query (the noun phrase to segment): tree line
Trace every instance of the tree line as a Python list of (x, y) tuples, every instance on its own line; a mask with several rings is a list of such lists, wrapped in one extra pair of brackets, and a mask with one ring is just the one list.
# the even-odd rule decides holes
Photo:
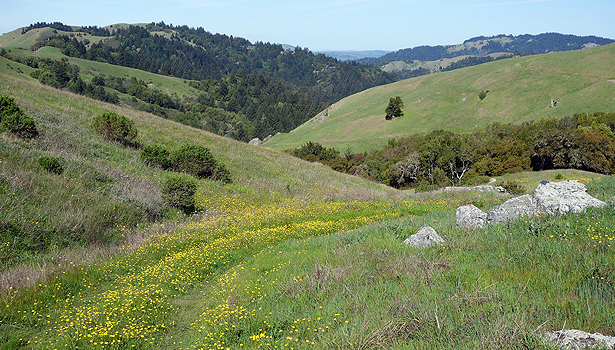
[(550, 118), (519, 124), (491, 124), (483, 131), (467, 134), (438, 130), (425, 135), (417, 134), (404, 138), (390, 140), (384, 149), (355, 154), (349, 149), (342, 154), (337, 150), (312, 142), (286, 152), (309, 161), (318, 161), (338, 171), (360, 176), (398, 188), (440, 186), (481, 183), (492, 177), (517, 172), (572, 168), (610, 175), (615, 173), (615, 113), (580, 113), (561, 119)]

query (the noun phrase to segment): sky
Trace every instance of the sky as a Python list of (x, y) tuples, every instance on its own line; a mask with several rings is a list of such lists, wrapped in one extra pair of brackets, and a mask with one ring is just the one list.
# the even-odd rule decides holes
[(294, 45), (315, 51), (336, 50), (384, 50), (391, 51), (423, 45), (442, 45), (457, 44), (476, 36), (535, 34), (550, 32), (580, 35), (593, 35), (615, 39), (615, 25), (612, 18), (615, 13), (615, 0), (358, 0), (153, 0), (0, 0), (0, 34), (38, 22), (60, 22), (70, 25), (95, 25), (101, 27), (117, 23), (147, 23), (163, 21), (168, 24), (201, 27), (210, 32), (242, 37), (254, 42), (258, 41)]

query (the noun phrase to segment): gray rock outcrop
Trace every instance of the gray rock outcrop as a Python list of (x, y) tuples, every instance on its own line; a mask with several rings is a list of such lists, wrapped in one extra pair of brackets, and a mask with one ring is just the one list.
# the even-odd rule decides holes
[(481, 227), (485, 226), (487, 222), (487, 214), (477, 207), (471, 204), (470, 205), (462, 206), (457, 209), (456, 214), (456, 224), (457, 226), (466, 228)]
[(247, 143), (250, 145), (255, 146), (259, 146), (263, 143), (262, 142), (259, 138), (255, 138), (251, 140)]
[(557, 347), (563, 349), (587, 349), (598, 348), (615, 349), (615, 337), (609, 336), (605, 336), (599, 333), (589, 333), (578, 330), (562, 330), (560, 331), (553, 331), (547, 332), (545, 338), (548, 341)]
[(471, 205), (457, 208), (457, 225), (461, 227), (482, 227), (486, 224), (495, 224), (516, 219), (523, 216), (528, 216), (540, 214), (557, 215), (571, 212), (576, 213), (582, 212), (589, 207), (603, 207), (608, 204), (595, 198), (588, 194), (585, 185), (575, 180), (567, 180), (569, 181), (555, 182), (542, 181), (532, 194), (513, 198), (500, 205), (496, 206), (487, 212), (484, 219), (479, 209)]
[(487, 212), (487, 222), (490, 223), (495, 224), (508, 221), (523, 216), (528, 216), (537, 214), (539, 211), (536, 199), (530, 194), (510, 199), (500, 205), (494, 207)]
[(479, 186), (467, 187), (453, 187), (451, 186), (445, 187), (440, 191), (445, 192), (451, 192), (472, 191), (479, 191), (499, 193), (507, 193), (506, 189), (500, 186), (482, 185), (477, 185)]
[(551, 215), (565, 214), (569, 212), (578, 213), (583, 211), (588, 207), (601, 207), (606, 206), (606, 203), (595, 198), (588, 194), (585, 184), (572, 180), (558, 182), (549, 182), (538, 186), (535, 190), (533, 196), (535, 197), (541, 212)]
[(430, 226), (425, 226), (419, 230), (416, 234), (412, 235), (406, 239), (403, 243), (409, 245), (420, 248), (425, 248), (435, 244), (440, 244), (445, 242), (443, 238)]

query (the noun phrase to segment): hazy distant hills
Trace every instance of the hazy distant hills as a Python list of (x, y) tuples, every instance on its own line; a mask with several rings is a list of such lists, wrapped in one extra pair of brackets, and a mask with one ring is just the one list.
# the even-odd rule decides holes
[(507, 52), (536, 53), (534, 54), (567, 51), (588, 48), (610, 44), (615, 42), (615, 40), (593, 36), (580, 36), (555, 33), (544, 33), (536, 35), (529, 34), (516, 36), (503, 34), (489, 37), (481, 36), (469, 39), (458, 45), (419, 46), (395, 51), (376, 58), (365, 58), (357, 61), (366, 64), (381, 64), (393, 61), (431, 61), (462, 56), (484, 56), (495, 53)]
[(372, 50), (356, 51), (350, 50), (352, 51), (318, 51), (318, 53), (322, 53), (330, 57), (336, 58), (341, 61), (355, 61), (366, 58), (378, 58), (385, 55), (391, 51), (379, 50)]

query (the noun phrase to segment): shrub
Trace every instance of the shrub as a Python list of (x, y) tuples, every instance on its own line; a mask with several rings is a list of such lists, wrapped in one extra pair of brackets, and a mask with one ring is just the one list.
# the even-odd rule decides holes
[(195, 195), (197, 188), (196, 180), (188, 176), (175, 175), (169, 175), (164, 182), (161, 189), (163, 199), (166, 201), (169, 206), (179, 209), (188, 214), (189, 214), (195, 211), (196, 204), (195, 199)]
[(484, 90), (480, 92), (479, 95), (478, 94), (480, 100), (484, 100), (487, 96), (487, 95), (489, 92), (489, 90)]
[(438, 185), (434, 185), (429, 184), (425, 185), (420, 185), (415, 187), (415, 192), (425, 192), (434, 191), (439, 189), (439, 187)]
[(118, 142), (126, 146), (131, 144), (136, 137), (138, 132), (133, 121), (123, 116), (118, 115), (113, 112), (106, 112), (94, 118), (93, 123), (94, 130), (107, 140), (114, 142)]
[(507, 192), (513, 195), (519, 195), (525, 192), (526, 192), (525, 188), (516, 182), (512, 181), (506, 181), (501, 184), (501, 187), (506, 188)]
[(151, 146), (145, 146), (142, 150), (140, 155), (145, 164), (149, 166), (163, 168), (161, 169), (166, 169), (170, 167), (170, 159), (169, 161), (170, 152), (161, 146), (159, 145), (153, 145)]
[(208, 148), (200, 145), (184, 145), (178, 150), (171, 152), (169, 159), (170, 165), (173, 170), (179, 172), (184, 172), (200, 178), (209, 178), (222, 181), (228, 183), (232, 181), (228, 170), (221, 164), (216, 161)]
[(59, 174), (57, 175), (62, 174), (63, 170), (64, 170), (60, 163), (59, 162), (58, 158), (54, 157), (43, 156), (38, 158), (38, 163), (46, 170), (52, 173)]
[(29, 116), (20, 108), (16, 104), (13, 98), (7, 95), (0, 94), (0, 120), (1, 124), (0, 131), (7, 130), (19, 137), (25, 139), (31, 139), (38, 136), (38, 132), (34, 120)]

